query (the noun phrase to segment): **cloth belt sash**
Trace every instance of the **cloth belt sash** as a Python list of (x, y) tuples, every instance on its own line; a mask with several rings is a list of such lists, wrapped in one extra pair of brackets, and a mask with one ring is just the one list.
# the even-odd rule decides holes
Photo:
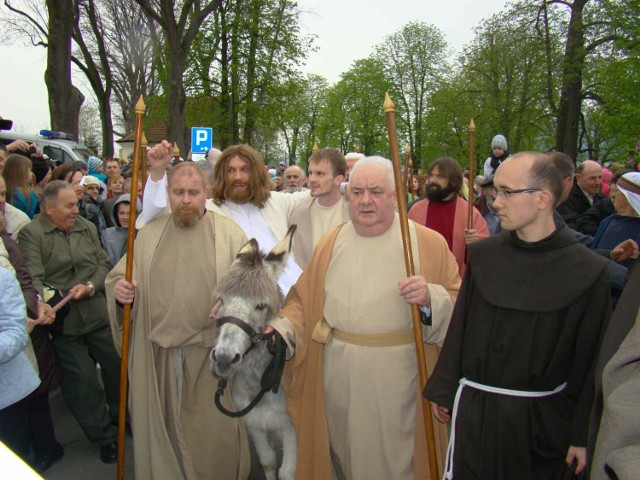
[(486, 392), (495, 394), (519, 397), (532, 398), (539, 398), (554, 395), (562, 391), (567, 386), (566, 382), (562, 384), (550, 391), (541, 391), (535, 392), (514, 390), (490, 386), (471, 381), (463, 377), (460, 379), (454, 402), (452, 414), (452, 420), (451, 433), (447, 450), (445, 469), (443, 480), (453, 480), (453, 464), (455, 444), (456, 426), (456, 422), (459, 404), (463, 389), (467, 386)]
[(362, 346), (381, 347), (404, 345), (414, 343), (414, 338), (412, 329), (386, 333), (372, 334), (356, 334), (344, 332), (334, 329), (329, 325), (325, 318), (317, 323), (312, 333), (312, 339), (317, 342), (323, 344), (327, 344), (330, 338), (332, 337), (343, 342)]
[[(312, 340), (322, 344), (327, 344), (329, 340), (332, 336), (343, 342), (363, 346), (371, 346), (375, 347), (396, 346), (410, 344), (415, 342), (412, 329), (405, 330), (387, 333), (373, 334), (356, 334), (348, 333), (333, 329), (324, 317), (321, 321), (316, 324), (312, 333)], [(416, 256), (419, 248), (415, 223), (409, 220), (408, 224), (414, 264), (415, 275), (421, 275), (420, 260)]]

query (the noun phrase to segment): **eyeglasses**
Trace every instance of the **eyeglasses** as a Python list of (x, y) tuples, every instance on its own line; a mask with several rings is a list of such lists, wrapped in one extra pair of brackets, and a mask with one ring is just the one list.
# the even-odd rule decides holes
[(541, 189), (529, 188), (531, 189), (520, 189), (514, 190), (502, 189), (498, 189), (495, 188), (491, 188), (492, 195), (496, 198), (501, 196), (507, 200), (511, 195), (515, 194), (526, 193), (532, 193), (542, 191)]

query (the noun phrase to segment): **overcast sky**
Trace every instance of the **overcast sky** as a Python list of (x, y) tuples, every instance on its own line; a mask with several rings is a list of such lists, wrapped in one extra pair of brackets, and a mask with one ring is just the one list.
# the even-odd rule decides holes
[[(445, 1), (423, 0), (299, 0), (299, 5), (303, 13), (301, 17), (303, 32), (317, 35), (315, 44), (318, 50), (310, 56), (304, 71), (322, 75), (332, 82), (339, 80), (340, 74), (348, 69), (355, 60), (367, 57), (371, 54), (375, 45), (410, 21), (421, 21), (432, 24), (442, 30), (453, 52), (459, 52), (473, 37), (473, 30), (482, 20), (503, 9), (507, 2), (503, 0), (449, 0)], [(0, 77), (0, 90), (2, 98), (0, 113), (2, 117), (14, 120), (14, 130), (26, 133), (36, 133), (42, 128), (50, 128), (46, 88), (44, 82), (45, 59), (46, 51), (41, 47), (26, 47), (16, 44), (10, 47), (0, 45), (0, 63), (3, 67)], [(74, 80), (90, 102), (91, 96), (85, 80), (77, 74)]]

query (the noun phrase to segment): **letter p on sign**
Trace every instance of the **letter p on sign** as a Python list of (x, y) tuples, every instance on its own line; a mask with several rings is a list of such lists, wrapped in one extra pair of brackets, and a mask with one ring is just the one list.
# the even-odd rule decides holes
[(192, 153), (196, 154), (201, 153), (206, 154), (206, 152), (212, 148), (213, 139), (213, 135), (212, 128), (200, 127), (192, 127), (191, 132), (191, 143)]

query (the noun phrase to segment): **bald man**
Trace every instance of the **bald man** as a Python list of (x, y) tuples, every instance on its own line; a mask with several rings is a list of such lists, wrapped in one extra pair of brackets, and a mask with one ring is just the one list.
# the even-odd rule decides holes
[(304, 188), (305, 174), (302, 168), (296, 165), (290, 165), (284, 172), (284, 191), (291, 193), (299, 191), (306, 190), (306, 188)]
[(594, 369), (599, 345), (610, 314), (609, 283), (605, 260), (578, 243), (569, 228), (554, 223), (554, 210), (563, 193), (562, 175), (546, 155), (536, 152), (521, 152), (502, 162), (494, 177), (494, 206), (500, 218), (503, 233), (469, 245), (469, 262), (440, 357), (425, 389), (436, 418), (442, 422), (452, 421), (447, 479), (548, 480), (573, 477), (583, 471), (587, 462), (587, 432), (594, 393)]
[(593, 160), (586, 160), (579, 165), (576, 169), (575, 181), (568, 198), (557, 209), (567, 224), (567, 225), (576, 230), (577, 217), (588, 210), (592, 205), (601, 201), (605, 198), (601, 191), (602, 183), (602, 166)]

